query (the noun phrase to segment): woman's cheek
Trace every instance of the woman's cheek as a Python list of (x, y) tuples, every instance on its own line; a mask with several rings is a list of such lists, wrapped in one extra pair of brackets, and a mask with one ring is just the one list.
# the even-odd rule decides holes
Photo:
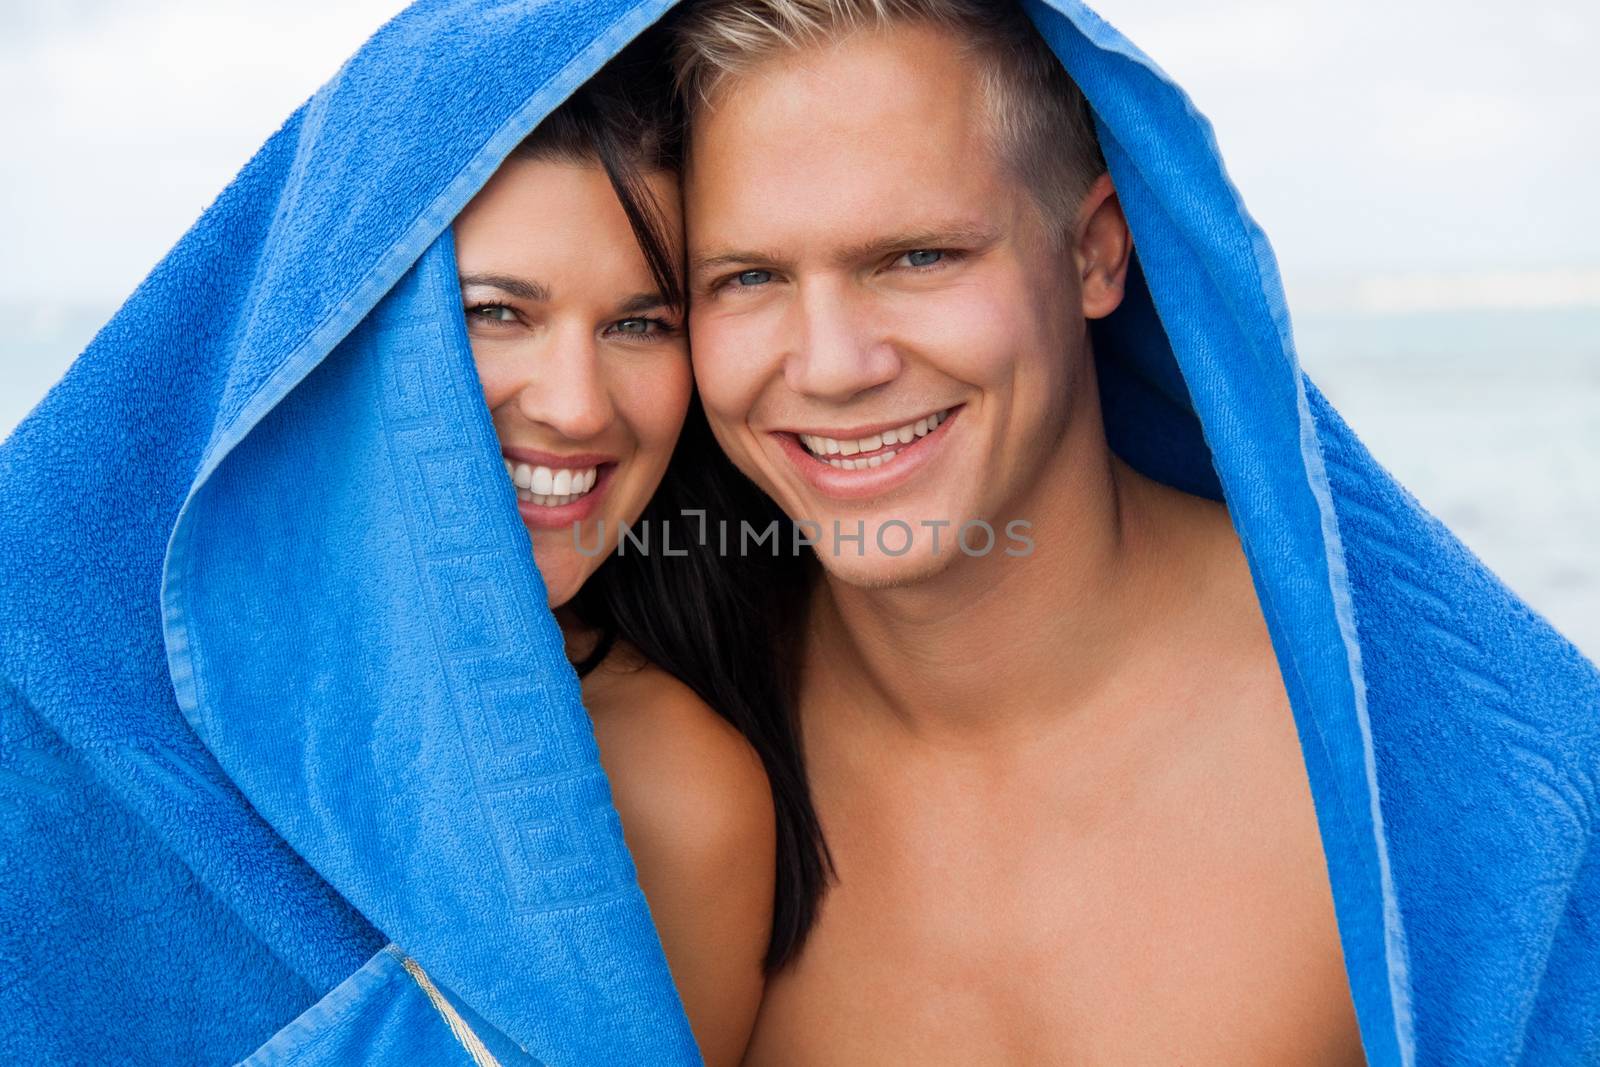
[(692, 368), (684, 346), (675, 346), (674, 351), (664, 352), (646, 368), (635, 367), (623, 377), (622, 405), (627, 420), (634, 428), (641, 451), (649, 452), (663, 468), (675, 445), (686, 415), (694, 383)]

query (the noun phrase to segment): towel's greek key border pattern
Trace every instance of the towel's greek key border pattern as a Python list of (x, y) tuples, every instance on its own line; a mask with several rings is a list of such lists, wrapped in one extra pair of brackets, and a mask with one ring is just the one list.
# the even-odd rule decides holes
[[(635, 885), (607, 781), (595, 757), (587, 720), (567, 714), (530, 661), (537, 631), (530, 611), (544, 607), (517, 599), (507, 552), (469, 536), (482, 527), (474, 515), (495, 505), (468, 465), (477, 460), (467, 427), (473, 414), (440, 365), (451, 341), (444, 322), (386, 323), (375, 388), (392, 449), (390, 454), (417, 571), (431, 611), (441, 620), (439, 655), (483, 814), (491, 829), (514, 913), (521, 916), (609, 902), (633, 892)], [(522, 812), (548, 812), (548, 818), (530, 820)]]

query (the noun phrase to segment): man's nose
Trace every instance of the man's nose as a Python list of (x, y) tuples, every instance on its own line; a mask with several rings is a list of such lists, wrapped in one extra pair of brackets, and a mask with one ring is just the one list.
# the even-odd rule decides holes
[(895, 378), (901, 372), (901, 359), (895, 347), (874, 327), (869, 307), (843, 284), (818, 282), (806, 287), (797, 303), (798, 319), (794, 341), (784, 367), (787, 386), (799, 393), (821, 399), (843, 401)]
[(551, 337), (548, 346), (531, 360), (521, 382), (515, 399), (519, 413), (529, 420), (546, 425), (565, 438), (582, 440), (598, 436), (615, 420), (615, 410), (598, 342), (592, 334), (584, 330), (573, 329)]

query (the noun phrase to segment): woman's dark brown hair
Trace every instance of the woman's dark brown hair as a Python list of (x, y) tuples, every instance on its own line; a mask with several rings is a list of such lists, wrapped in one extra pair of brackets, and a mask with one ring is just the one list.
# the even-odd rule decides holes
[[(581, 678), (598, 666), (620, 640), (628, 642), (657, 666), (676, 676), (744, 735), (765, 764), (775, 807), (777, 844), (773, 927), (764, 965), (770, 974), (794, 957), (814, 920), (830, 860), (809, 793), (795, 719), (794, 648), (806, 586), (806, 559), (787, 550), (793, 543), (788, 519), (723, 456), (695, 397), (661, 485), (641, 516), (640, 529), (674, 528), (673, 544), (686, 554), (640, 553), (613, 554), (593, 574), (570, 603), (575, 615), (601, 635), (597, 646), (575, 666)], [(643, 178), (653, 171), (681, 172), (682, 126), (664, 48), (648, 34), (622, 52), (546, 119), (513, 153), (514, 157), (595, 163), (606, 170), (661, 294), (681, 314), (686, 311), (682, 255), (672, 246), (665, 213), (680, 206), (657, 204)], [(771, 556), (717, 553), (719, 523), (728, 523), (735, 544), (741, 520), (762, 531), (776, 521), (785, 550)], [(684, 512), (702, 512), (704, 520), (686, 518)]]

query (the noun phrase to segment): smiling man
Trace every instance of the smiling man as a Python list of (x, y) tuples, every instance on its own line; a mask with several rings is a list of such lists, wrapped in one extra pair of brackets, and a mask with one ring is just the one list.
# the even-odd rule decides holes
[[(1021, 10), (972, 0), (710, 0), (681, 25), (680, 77), (693, 106), (687, 196), (696, 379), (716, 435), (734, 462), (794, 519), (815, 524), (822, 572), (809, 597), (797, 707), (812, 790), (837, 872), (799, 962), (770, 981), (750, 1053), (751, 1063), (1361, 1063), (1363, 1058), (1312, 801), (1289, 704), (1243, 552), (1224, 505), (1146, 478), (1111, 450), (1102, 419), (1090, 323), (1117, 310), (1130, 274), (1131, 237), (1080, 94)], [(982, 529), (1026, 532), (1026, 550), (1002, 551)]]

